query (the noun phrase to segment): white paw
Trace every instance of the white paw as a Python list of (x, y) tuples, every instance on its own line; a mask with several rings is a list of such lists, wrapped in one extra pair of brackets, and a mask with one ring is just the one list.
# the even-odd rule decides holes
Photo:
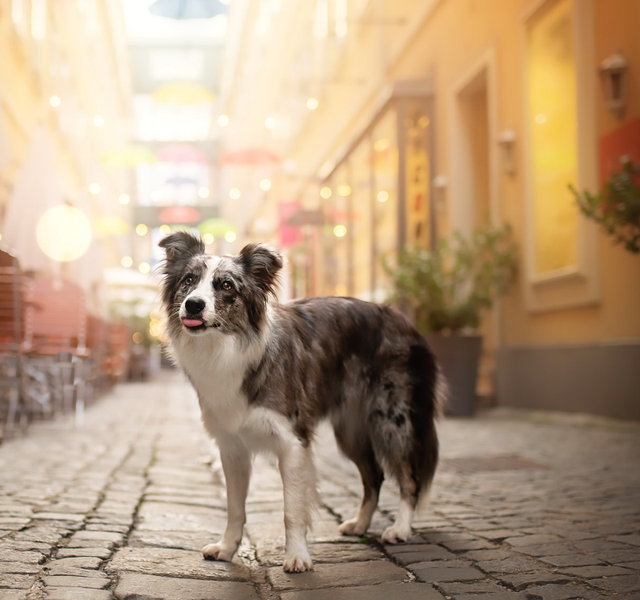
[(304, 553), (296, 554), (286, 554), (283, 564), (283, 571), (292, 573), (308, 571), (313, 570), (313, 563), (308, 552)]
[(368, 527), (364, 524), (359, 522), (356, 518), (346, 521), (340, 525), (339, 530), (340, 534), (345, 535), (354, 535), (359, 536), (363, 535), (366, 531)]
[(228, 548), (221, 543), (216, 543), (214, 544), (208, 544), (202, 548), (202, 553), (205, 559), (230, 562), (235, 554), (235, 549), (232, 550)]
[(393, 544), (406, 542), (411, 536), (411, 529), (398, 527), (396, 524), (387, 528), (382, 535), (382, 542), (385, 543)]

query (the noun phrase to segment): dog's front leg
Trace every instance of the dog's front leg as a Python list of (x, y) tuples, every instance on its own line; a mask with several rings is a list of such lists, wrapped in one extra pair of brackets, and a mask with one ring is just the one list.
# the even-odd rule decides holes
[(315, 468), (313, 464), (311, 450), (296, 439), (290, 442), (280, 454), (279, 459), (279, 466), (283, 483), (284, 495), (284, 516), (286, 540), (285, 547), (285, 558), (283, 564), (283, 570), (289, 572), (300, 572), (313, 569), (313, 564), (308, 550), (306, 538), (307, 530), (310, 523), (311, 508), (315, 505), (316, 495)]
[(231, 561), (241, 542), (246, 518), (245, 506), (251, 471), (251, 454), (240, 440), (236, 440), (219, 441), (221, 460), (226, 482), (227, 502), (227, 525), (223, 536), (219, 543), (206, 545), (201, 551), (206, 559), (226, 561)]

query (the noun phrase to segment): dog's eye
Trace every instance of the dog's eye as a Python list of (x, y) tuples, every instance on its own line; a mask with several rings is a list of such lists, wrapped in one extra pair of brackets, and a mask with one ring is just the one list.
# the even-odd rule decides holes
[(187, 275), (183, 281), (183, 284), (186, 285), (192, 285), (194, 282), (194, 277), (191, 275)]
[(233, 289), (233, 286), (231, 282), (227, 280), (222, 283), (222, 289), (226, 291), (229, 291)]

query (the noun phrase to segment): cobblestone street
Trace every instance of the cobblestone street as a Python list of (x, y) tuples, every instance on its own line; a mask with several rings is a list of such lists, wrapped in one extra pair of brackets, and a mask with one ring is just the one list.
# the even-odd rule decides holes
[(40, 599), (61, 600), (156, 599), (195, 600), (278, 599), (285, 600), (480, 599), (566, 600), (578, 598), (640, 598), (640, 427), (584, 418), (495, 411), (467, 420), (448, 419), (440, 423), (442, 460), (433, 488), (431, 509), (415, 523), (415, 536), (405, 545), (383, 546), (377, 541), (397, 507), (397, 495), (390, 486), (383, 489), (380, 508), (367, 539), (338, 535), (339, 519), (354, 516), (362, 489), (354, 466), (338, 454), (328, 429), (321, 432), (316, 448), (322, 503), (310, 540), (316, 571), (300, 574), (284, 574), (281, 565), (284, 530), (280, 479), (272, 461), (260, 457), (255, 465), (248, 505), (249, 516), (243, 547), (233, 563), (203, 561), (199, 548), (218, 539), (225, 522), (224, 488), (220, 468), (201, 427), (194, 393), (175, 372), (153, 383), (122, 385), (86, 411), (83, 428), (75, 429), (72, 418), (34, 425), (25, 437), (0, 445), (0, 600)]

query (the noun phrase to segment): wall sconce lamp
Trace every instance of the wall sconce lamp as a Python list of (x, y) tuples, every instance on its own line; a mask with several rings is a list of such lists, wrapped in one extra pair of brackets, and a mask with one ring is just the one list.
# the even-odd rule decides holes
[(603, 84), (604, 92), (605, 105), (609, 111), (613, 113), (617, 118), (622, 118), (626, 105), (625, 101), (627, 80), (626, 73), (629, 64), (617, 48), (616, 51), (602, 62), (600, 66), (600, 73)]
[(515, 172), (515, 144), (517, 137), (515, 132), (512, 128), (507, 128), (498, 135), (498, 143), (503, 150), (503, 168), (506, 174), (513, 175)]

